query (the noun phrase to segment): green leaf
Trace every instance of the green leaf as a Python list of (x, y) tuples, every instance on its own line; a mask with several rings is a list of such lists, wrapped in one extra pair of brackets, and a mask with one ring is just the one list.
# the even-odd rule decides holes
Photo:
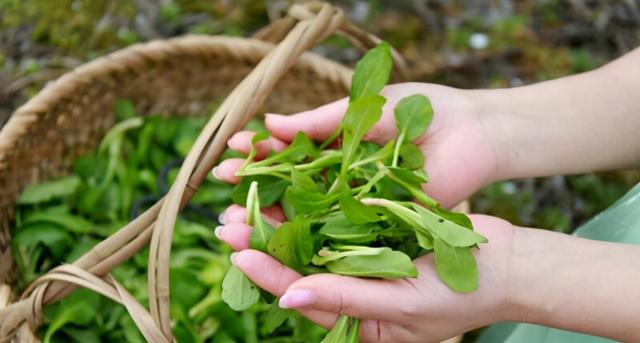
[(460, 248), (450, 246), (445, 242), (435, 237), (434, 242), (434, 248), (436, 271), (440, 279), (451, 289), (458, 292), (470, 292), (475, 291), (478, 287), (478, 271), (476, 262), (470, 247)]
[(73, 240), (70, 234), (64, 229), (56, 225), (44, 223), (32, 223), (34, 224), (22, 225), (17, 229), (13, 237), (13, 243), (14, 243), (20, 246), (34, 246), (41, 243), (48, 247), (56, 257), (61, 257), (72, 244)]
[(350, 94), (350, 101), (354, 101), (364, 96), (377, 94), (387, 83), (389, 79), (392, 65), (391, 51), (388, 43), (382, 42), (372, 49), (368, 51), (356, 65), (352, 79), (352, 84)]
[(449, 245), (455, 247), (467, 247), (488, 242), (485, 237), (454, 222), (444, 218), (414, 203), (413, 207), (420, 216), (422, 224), (435, 235)]
[(250, 187), (247, 199), (247, 224), (253, 226), (249, 239), (249, 248), (267, 252), (267, 246), (275, 230), (271, 225), (265, 221), (260, 211), (260, 203), (258, 197), (258, 182), (253, 182)]
[(116, 99), (114, 106), (114, 110), (116, 117), (116, 122), (120, 122), (130, 118), (136, 117), (137, 115), (135, 108), (130, 100), (126, 99)]
[(53, 224), (75, 233), (89, 233), (94, 231), (94, 224), (81, 217), (65, 213), (51, 213), (42, 211), (34, 213), (28, 217), (23, 223), (23, 225), (39, 223), (44, 225), (49, 224)]
[(326, 266), (329, 271), (336, 274), (364, 277), (372, 277), (390, 279), (409, 277), (417, 277), (417, 271), (409, 256), (401, 252), (386, 248), (385, 250), (378, 254), (372, 255), (349, 256), (335, 261), (328, 262)]
[(388, 169), (391, 174), (397, 178), (410, 184), (415, 187), (419, 187), (423, 184), (429, 182), (425, 175), (421, 173), (417, 173), (411, 170), (405, 168), (395, 167), (389, 167)]
[(418, 241), (419, 246), (424, 249), (427, 250), (433, 250), (433, 238), (431, 234), (427, 232), (425, 232), (421, 230), (415, 230), (415, 234)]
[(256, 303), (257, 303), (260, 297), (260, 292), (256, 286), (235, 266), (231, 266), (224, 278), (222, 284), (222, 291), (221, 296), (224, 302), (228, 304), (230, 308), (236, 311), (242, 311), (247, 309)]
[(294, 170), (291, 175), (292, 179), (292, 185), (287, 188), (284, 195), (287, 204), (293, 207), (296, 215), (313, 213), (326, 210), (337, 201), (341, 194), (342, 189), (338, 189), (334, 192), (326, 194), (321, 192), (311, 177), (305, 173)]
[(414, 94), (403, 98), (396, 104), (394, 111), (396, 122), (396, 126), (398, 130), (399, 136), (403, 136), (406, 141), (410, 142), (416, 139), (426, 132), (427, 129), (433, 118), (433, 110), (430, 101), (426, 96), (419, 94)]
[(424, 168), (424, 156), (422, 152), (415, 144), (411, 143), (406, 143), (401, 145), (400, 150), (401, 166), (405, 168), (413, 170), (418, 169)]
[(264, 324), (266, 331), (270, 334), (272, 333), (285, 322), (285, 320), (291, 316), (292, 312), (293, 311), (280, 308), (278, 304), (278, 298), (272, 303), (270, 304), (268, 309), (265, 314)]
[(268, 253), (289, 267), (300, 271), (303, 266), (308, 265), (314, 253), (313, 240), (311, 236), (310, 227), (308, 222), (298, 217), (293, 221), (284, 223), (275, 231), (268, 244)]
[(289, 183), (289, 182), (278, 177), (267, 175), (258, 175), (245, 177), (234, 187), (231, 196), (233, 202), (242, 206), (246, 206), (246, 201), (249, 188), (252, 182), (258, 182), (258, 189), (259, 199), (261, 206), (266, 207), (271, 205), (278, 201), (283, 194)]
[(256, 146), (258, 142), (268, 139), (269, 136), (267, 132), (263, 131), (259, 131), (252, 137), (251, 142), (251, 146), (249, 154), (246, 159), (245, 164), (245, 165), (253, 161), (257, 153), (257, 149)]
[(386, 160), (388, 160), (393, 154), (395, 142), (393, 139), (388, 142), (381, 148), (372, 153), (367, 154), (367, 155), (351, 164), (350, 169), (351, 169), (371, 163), (378, 162), (378, 161), (384, 164)]
[(359, 343), (359, 336), (360, 320), (356, 318), (352, 318), (351, 323), (351, 324), (348, 335), (346, 341), (346, 343)]
[(76, 291), (67, 297), (61, 300), (60, 304), (48, 327), (42, 343), (49, 343), (55, 333), (69, 323), (80, 325), (88, 325), (96, 316), (96, 311), (99, 307), (100, 302), (100, 298), (98, 294), (88, 290), (82, 289)]
[(361, 224), (380, 221), (380, 219), (375, 208), (373, 207), (366, 206), (349, 194), (346, 193), (341, 196), (339, 200), (340, 208), (349, 221), (355, 224)]
[(71, 177), (62, 178), (57, 180), (38, 183), (27, 186), (22, 192), (16, 203), (23, 205), (40, 203), (54, 199), (68, 196), (74, 193), (80, 184), (80, 179), (76, 176), (69, 176)]
[(470, 230), (473, 230), (473, 225), (471, 221), (467, 215), (463, 213), (449, 211), (449, 210), (440, 207), (436, 207), (432, 209), (434, 213), (446, 219), (464, 227)]
[(344, 343), (348, 336), (350, 317), (346, 316), (347, 315), (342, 315), (336, 322), (331, 330), (325, 337), (320, 343)]
[(338, 214), (330, 217), (324, 225), (320, 228), (319, 233), (334, 240), (353, 243), (356, 244), (363, 244), (373, 242), (377, 236), (375, 230), (379, 228), (378, 225), (369, 223), (364, 225), (360, 224), (355, 224), (348, 220), (342, 212)]
[(262, 161), (256, 163), (256, 165), (270, 165), (276, 163), (281, 163), (285, 162), (296, 163), (302, 162), (305, 158), (315, 158), (319, 156), (320, 152), (312, 140), (303, 132), (299, 130), (296, 134), (293, 140), (286, 149), (269, 157)]
[(342, 149), (343, 153), (343, 157), (341, 169), (341, 174), (344, 176), (349, 167), (354, 161), (359, 144), (364, 136), (375, 124), (380, 118), (382, 114), (382, 108), (386, 102), (385, 98), (379, 95), (374, 94), (360, 97), (349, 104), (347, 111), (342, 121), (343, 133), (343, 144)]

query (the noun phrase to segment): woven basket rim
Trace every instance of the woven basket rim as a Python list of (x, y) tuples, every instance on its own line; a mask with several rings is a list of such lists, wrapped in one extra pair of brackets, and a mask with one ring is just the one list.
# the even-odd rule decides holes
[[(245, 60), (257, 63), (269, 51), (274, 48), (276, 44), (253, 38), (190, 34), (166, 39), (157, 39), (132, 45), (112, 52), (96, 59), (87, 62), (51, 81), (33, 97), (14, 111), (0, 131), (0, 174), (6, 167), (6, 152), (14, 148), (16, 142), (22, 136), (28, 132), (30, 127), (38, 120), (38, 115), (42, 113), (82, 85), (87, 84), (113, 72), (130, 69), (140, 69), (139, 63), (144, 59), (158, 62), (173, 58), (177, 50), (181, 53), (186, 53), (185, 49), (199, 47), (198, 53), (205, 53), (209, 50), (224, 48), (238, 60)], [(337, 62), (312, 52), (304, 52), (299, 58), (297, 63), (300, 67), (313, 70), (319, 77), (336, 80), (340, 79), (346, 84), (350, 84), (351, 69)], [(163, 54), (160, 59), (154, 53), (160, 50)]]

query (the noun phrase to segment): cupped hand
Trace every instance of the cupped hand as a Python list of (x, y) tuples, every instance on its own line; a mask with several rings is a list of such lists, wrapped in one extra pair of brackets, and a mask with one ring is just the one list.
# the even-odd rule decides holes
[[(304, 277), (295, 271), (286, 267), (273, 257), (259, 251), (247, 249), (251, 228), (244, 223), (246, 209), (233, 205), (225, 213), (223, 220), (225, 225), (216, 230), (218, 236), (240, 252), (232, 254), (232, 262), (261, 288), (280, 298), (280, 307), (294, 309), (309, 319), (327, 328), (331, 327), (340, 314), (361, 319), (360, 337), (363, 342), (438, 342), (488, 324), (513, 318), (509, 287), (511, 254), (514, 229), (508, 222), (493, 217), (477, 215), (470, 216), (476, 230), (488, 238), (491, 244), (483, 245), (475, 251), (479, 272), (479, 289), (472, 293), (458, 293), (449, 289), (437, 276), (432, 254), (414, 260), (418, 271), (418, 277), (392, 280), (358, 278), (331, 274), (317, 274)], [(267, 215), (281, 215), (267, 210)]]
[[(430, 98), (434, 112), (433, 120), (427, 132), (415, 142), (421, 149), (425, 157), (425, 169), (431, 181), (424, 188), (427, 194), (439, 201), (444, 207), (451, 207), (465, 199), (481, 187), (494, 180), (497, 166), (497, 158), (479, 112), (478, 107), (466, 91), (437, 85), (420, 83), (404, 83), (385, 87), (380, 93), (387, 99), (382, 117), (369, 133), (365, 136), (365, 140), (382, 144), (396, 136), (393, 108), (403, 97), (417, 93), (424, 94)], [(266, 114), (265, 124), (272, 137), (257, 144), (258, 158), (267, 154), (272, 150), (278, 151), (284, 149), (298, 131), (303, 131), (313, 139), (319, 142), (324, 140), (334, 132), (340, 123), (348, 104), (348, 99), (343, 99), (315, 109), (288, 116)], [(243, 159), (227, 159), (214, 169), (214, 175), (224, 181), (236, 183), (241, 179), (234, 174), (243, 163)], [(229, 148), (248, 154), (254, 132), (242, 131), (235, 134), (228, 142)]]

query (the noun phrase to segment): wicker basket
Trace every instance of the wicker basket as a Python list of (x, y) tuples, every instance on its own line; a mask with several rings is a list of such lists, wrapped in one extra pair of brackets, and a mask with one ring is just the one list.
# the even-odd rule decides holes
[[(373, 47), (380, 40), (361, 31), (346, 21), (342, 11), (329, 5), (315, 2), (302, 5), (294, 5), (287, 16), (257, 33), (254, 39), (201, 36), (190, 36), (136, 45), (86, 64), (60, 78), (15, 112), (0, 133), (0, 341), (37, 342), (34, 333), (41, 320), (42, 306), (59, 300), (79, 286), (94, 290), (124, 305), (147, 340), (154, 342), (172, 342), (169, 313), (168, 262), (174, 225), (178, 211), (192, 196), (223, 150), (227, 139), (261, 109), (283, 113), (288, 113), (320, 105), (347, 95), (351, 73), (346, 67), (305, 51), (333, 33), (343, 34), (361, 50)], [(117, 98), (131, 99), (139, 113), (144, 115), (158, 113), (179, 113), (189, 115), (203, 115), (211, 101), (223, 101), (195, 143), (168, 194), (154, 206), (70, 265), (61, 265), (37, 280), (17, 299), (11, 289), (16, 274), (10, 249), (10, 230), (16, 198), (26, 185), (57, 177), (69, 172), (72, 162), (79, 156), (92, 150), (114, 122), (113, 105)], [(110, 270), (133, 255), (150, 243), (149, 272), (150, 311), (146, 310), (109, 274)], [(405, 66), (398, 54), (394, 52), (396, 80), (403, 79)]]

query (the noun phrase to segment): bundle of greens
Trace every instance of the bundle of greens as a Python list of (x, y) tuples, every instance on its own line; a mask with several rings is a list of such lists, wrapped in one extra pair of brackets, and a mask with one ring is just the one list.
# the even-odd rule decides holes
[[(381, 146), (363, 141), (363, 137), (380, 118), (386, 99), (378, 94), (389, 79), (392, 64), (390, 49), (386, 43), (381, 43), (365, 55), (357, 64), (353, 75), (349, 104), (340, 126), (331, 137), (318, 146), (301, 131), (284, 151), (274, 153), (262, 160), (255, 160), (257, 142), (269, 138), (265, 132), (257, 133), (252, 140), (252, 149), (236, 175), (244, 177), (232, 192), (232, 201), (247, 208), (247, 223), (253, 226), (248, 247), (270, 254), (287, 266), (305, 275), (316, 273), (332, 273), (351, 276), (392, 279), (418, 277), (412, 260), (422, 255), (433, 252), (437, 274), (446, 285), (456, 292), (471, 292), (478, 288), (478, 269), (471, 249), (488, 240), (473, 230), (472, 223), (465, 214), (448, 211), (422, 191), (422, 185), (429, 181), (424, 170), (424, 157), (413, 141), (425, 133), (432, 119), (433, 113), (429, 98), (419, 94), (407, 96), (397, 103), (394, 109), (398, 137)], [(261, 292), (237, 267), (231, 266), (223, 282), (222, 298), (235, 310), (245, 310), (260, 300)], [(357, 342), (359, 320), (342, 316), (323, 342)], [(277, 230), (260, 213), (260, 207), (277, 204), (282, 206), (287, 219)], [(271, 306), (276, 328), (290, 313), (278, 309), (274, 300)], [(340, 136), (341, 149), (327, 149)]]

